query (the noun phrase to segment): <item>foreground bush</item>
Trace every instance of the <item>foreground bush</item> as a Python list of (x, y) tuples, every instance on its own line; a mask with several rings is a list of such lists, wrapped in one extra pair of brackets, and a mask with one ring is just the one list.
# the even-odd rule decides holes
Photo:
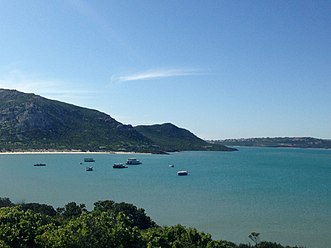
[(0, 248), (42, 247), (49, 248), (109, 248), (152, 248), (156, 247), (169, 248), (244, 248), (248, 247), (263, 248), (285, 248), (279, 244), (268, 242), (257, 242), (254, 246), (242, 244), (238, 245), (227, 241), (217, 240), (212, 240), (211, 235), (200, 232), (193, 228), (188, 228), (181, 225), (177, 225), (168, 227), (162, 227), (158, 226), (146, 215), (144, 210), (127, 203), (116, 203), (112, 201), (97, 201), (93, 210), (89, 212), (83, 203), (79, 205), (73, 202), (69, 203), (63, 207), (56, 210), (52, 207), (44, 204), (32, 203), (17, 205), (13, 204), (8, 198), (0, 198)]

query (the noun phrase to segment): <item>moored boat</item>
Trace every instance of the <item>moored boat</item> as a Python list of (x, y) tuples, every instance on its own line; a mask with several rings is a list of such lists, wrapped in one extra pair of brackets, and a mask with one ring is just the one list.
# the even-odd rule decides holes
[(84, 158), (84, 162), (94, 162), (96, 161), (92, 158)]
[(177, 175), (180, 176), (187, 176), (188, 175), (188, 171), (184, 170), (179, 170), (181, 171), (177, 171)]
[(93, 171), (93, 167), (88, 166), (87, 168), (86, 166), (86, 171)]
[(128, 165), (137, 165), (141, 164), (141, 162), (135, 158), (129, 158), (126, 163)]
[(125, 168), (129, 168), (121, 163), (115, 163), (113, 166), (113, 168), (118, 169)]
[(34, 164), (34, 166), (46, 166), (46, 164), (44, 163), (38, 163)]

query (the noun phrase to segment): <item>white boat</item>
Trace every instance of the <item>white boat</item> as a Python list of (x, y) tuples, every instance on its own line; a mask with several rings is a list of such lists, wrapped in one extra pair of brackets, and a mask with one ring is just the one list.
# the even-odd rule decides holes
[(93, 171), (93, 167), (88, 166), (87, 168), (86, 166), (86, 171)]
[(141, 164), (141, 162), (135, 158), (129, 158), (126, 163), (128, 165), (137, 165)]
[(181, 171), (177, 171), (177, 175), (180, 176), (187, 176), (188, 175), (188, 171), (184, 170), (179, 170)]
[(169, 167), (173, 168), (175, 166), (172, 164), (170, 164)]

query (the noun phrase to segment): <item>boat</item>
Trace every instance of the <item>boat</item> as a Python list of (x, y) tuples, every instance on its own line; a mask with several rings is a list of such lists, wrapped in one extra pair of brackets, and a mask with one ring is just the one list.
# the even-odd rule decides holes
[(115, 163), (113, 166), (113, 168), (118, 169), (124, 168), (128, 168), (128, 166), (126, 166), (121, 163)]
[(129, 158), (126, 163), (128, 165), (137, 165), (141, 164), (141, 162), (135, 158)]
[(93, 167), (88, 166), (87, 168), (86, 166), (86, 171), (93, 171)]
[(170, 164), (169, 167), (172, 168), (175, 166), (172, 164)]
[(179, 170), (181, 171), (177, 171), (177, 175), (180, 176), (187, 176), (188, 175), (188, 171), (184, 170)]
[(92, 158), (84, 158), (84, 162), (94, 162), (96, 161)]
[(46, 164), (44, 163), (38, 163), (34, 164), (34, 166), (46, 166)]

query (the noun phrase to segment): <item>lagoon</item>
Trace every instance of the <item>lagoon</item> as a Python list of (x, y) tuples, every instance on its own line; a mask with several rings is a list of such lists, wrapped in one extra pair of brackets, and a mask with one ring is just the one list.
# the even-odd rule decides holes
[[(125, 201), (145, 209), (148, 215), (160, 225), (173, 225), (178, 223), (196, 228), (200, 231), (211, 233), (213, 238), (245, 243), (249, 241), (247, 237), (252, 231), (261, 233), (261, 239), (281, 243), (285, 245), (300, 245), (313, 248), (331, 247), (331, 150), (271, 148), (255, 148), (239, 147), (239, 152), (183, 152), (164, 155), (134, 154), (136, 158), (143, 162), (141, 165), (133, 165), (126, 169), (117, 170), (112, 168), (113, 163), (125, 162), (132, 155), (120, 154), (0, 154), (0, 197), (8, 197), (14, 202), (36, 202), (49, 204), (59, 208), (70, 202), (85, 203), (89, 209), (93, 209), (93, 203), (99, 200), (111, 199), (118, 202)], [(176, 172), (181, 169), (189, 171), (189, 176), (178, 177)], [(85, 163), (83, 158), (93, 156), (95, 163)], [(84, 167), (94, 165), (94, 170), (88, 173)], [(46, 167), (33, 167), (37, 163), (47, 163)], [(174, 169), (168, 166), (174, 164)]]

